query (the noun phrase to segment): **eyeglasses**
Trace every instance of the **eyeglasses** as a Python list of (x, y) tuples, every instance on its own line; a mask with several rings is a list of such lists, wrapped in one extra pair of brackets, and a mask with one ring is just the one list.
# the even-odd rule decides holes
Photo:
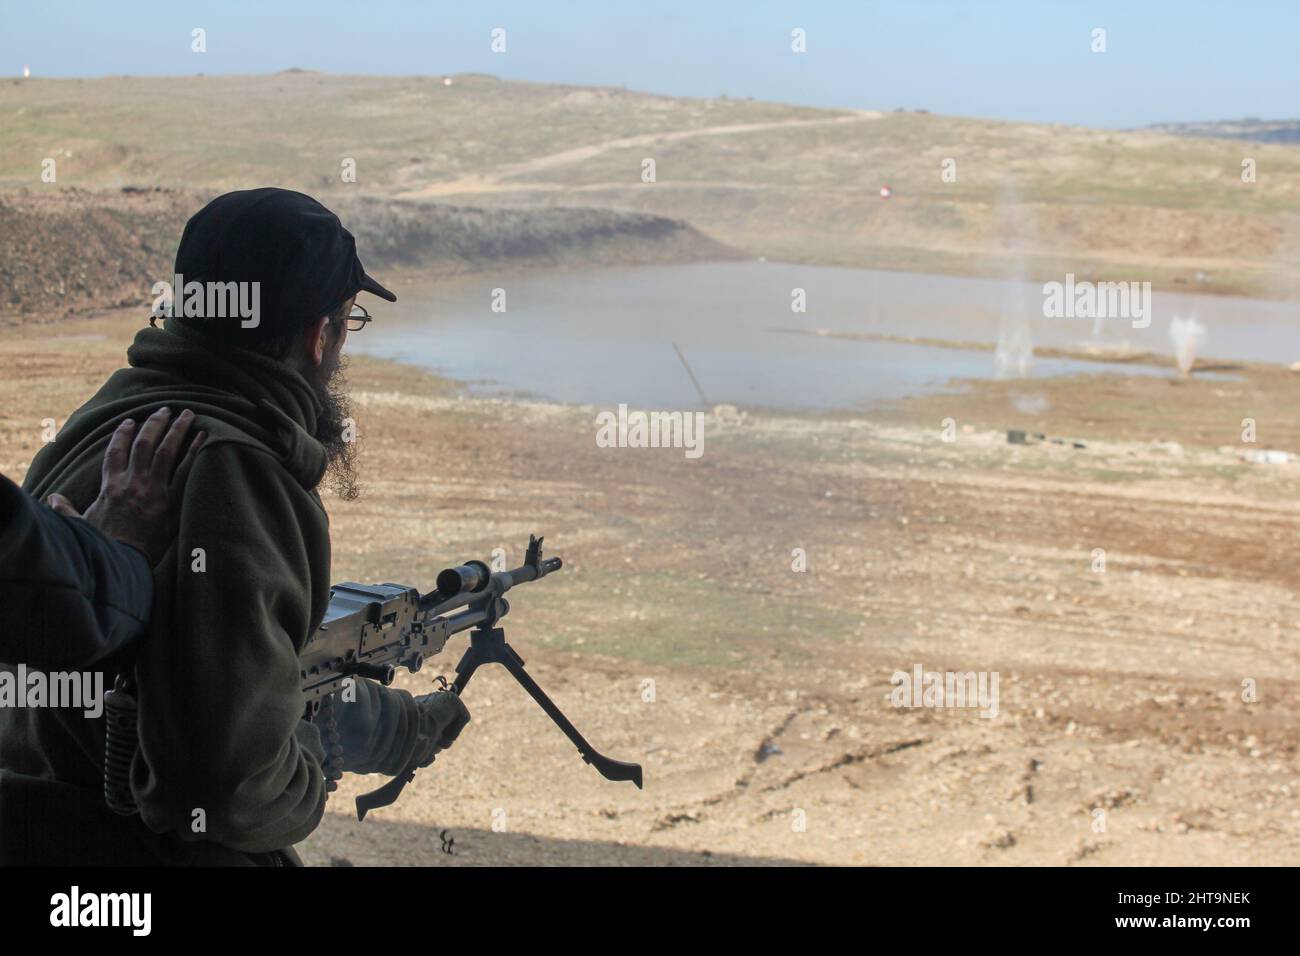
[(372, 318), (363, 306), (354, 303), (347, 318), (347, 327), (350, 332), (354, 332), (361, 331)]

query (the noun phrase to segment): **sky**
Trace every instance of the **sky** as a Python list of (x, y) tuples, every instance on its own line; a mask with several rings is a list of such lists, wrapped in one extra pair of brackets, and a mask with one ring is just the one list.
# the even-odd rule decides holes
[[(615, 86), (677, 96), (732, 96), (827, 107), (927, 109), (940, 114), (1124, 128), (1159, 122), (1243, 118), (1295, 118), (1300, 87), (1300, 3), (1295, 0), (1123, 0), (969, 0), (804, 0), (795, 3), (758, 0), (553, 0), (546, 2), (251, 0), (78, 0), (0, 1), (0, 75), (17, 75), (29, 64), (35, 77), (269, 73), (292, 67), (342, 73), (425, 75), (474, 72), (536, 82)], [(193, 29), (206, 30), (206, 53), (191, 51)], [(491, 50), (493, 29), (505, 30), (505, 52)], [(793, 52), (793, 30), (804, 30), (806, 52)], [(1105, 52), (1093, 52), (1096, 29), (1105, 30)]]

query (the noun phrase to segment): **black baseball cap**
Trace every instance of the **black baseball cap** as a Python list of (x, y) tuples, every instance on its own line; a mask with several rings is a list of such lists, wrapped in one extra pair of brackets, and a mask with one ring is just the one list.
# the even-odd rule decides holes
[[(267, 187), (226, 193), (211, 201), (187, 221), (175, 258), (175, 271), (187, 287), (191, 283), (257, 283), (258, 321), (250, 327), (238, 316), (201, 316), (205, 330), (238, 343), (254, 343), (300, 331), (327, 314), (358, 292), (366, 291), (394, 303), (398, 297), (366, 273), (357, 254), (355, 239), (334, 213), (303, 192)], [(174, 290), (179, 306), (182, 290)]]

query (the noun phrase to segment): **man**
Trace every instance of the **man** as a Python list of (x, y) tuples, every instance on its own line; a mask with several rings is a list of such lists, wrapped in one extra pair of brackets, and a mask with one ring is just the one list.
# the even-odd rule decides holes
[(118, 651), (143, 632), (149, 618), (153, 595), (151, 570), (174, 538), (181, 488), (205, 435), (199, 433), (180, 457), (194, 417), (187, 409), (168, 427), (169, 409), (160, 409), (137, 432), (136, 423), (128, 418), (115, 430), (103, 460), (99, 496), (82, 517), (61, 495), (50, 496), (50, 509), (42, 506), (6, 478), (0, 475), (0, 607), (5, 608), (7, 628), (0, 634), (0, 659), (46, 670), (90, 667)]
[(260, 188), (220, 196), (189, 220), (177, 251), (173, 312), (161, 328), (141, 329), (128, 353), (129, 368), (118, 371), (33, 461), (24, 487), (39, 497), (58, 492), (80, 506), (97, 493), (96, 456), (118, 422), (164, 406), (192, 408), (208, 439), (196, 455), (182, 499), (177, 538), (156, 569), (153, 622), (133, 661), (110, 661), (104, 669), (133, 679), (138, 700), (139, 750), (131, 765), (129, 789), (139, 816), (116, 816), (103, 806), (102, 723), (57, 709), (0, 711), (0, 861), (277, 864), (297, 862), (291, 847), (315, 829), (324, 811), (327, 783), (340, 770), (394, 774), (413, 759), (424, 765), (454, 740), (470, 717), (457, 696), (442, 692), (419, 697), (358, 680), (356, 701), (335, 701), (339, 739), (327, 762), (318, 727), (304, 720), (297, 655), (316, 629), (328, 604), (330, 549), (327, 516), (315, 489), (327, 476), (344, 499), (357, 496), (340, 358), (349, 327), (357, 332), (370, 318), (354, 304), (361, 290), (394, 302), (396, 297), (364, 273), (353, 238), (330, 211), (301, 193)]

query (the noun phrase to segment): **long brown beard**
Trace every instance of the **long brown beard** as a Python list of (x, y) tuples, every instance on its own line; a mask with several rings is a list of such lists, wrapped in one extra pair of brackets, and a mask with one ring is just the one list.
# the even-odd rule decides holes
[(351, 419), (351, 402), (347, 392), (346, 370), (348, 366), (348, 358), (341, 356), (331, 369), (320, 367), (318, 375), (311, 378), (310, 383), (322, 403), (323, 409), (318, 419), (314, 436), (324, 447), (327, 453), (327, 467), (322, 482), (343, 500), (352, 501), (359, 497), (361, 490), (357, 480), (356, 459), (355, 424), (351, 429), (353, 440), (345, 438)]

